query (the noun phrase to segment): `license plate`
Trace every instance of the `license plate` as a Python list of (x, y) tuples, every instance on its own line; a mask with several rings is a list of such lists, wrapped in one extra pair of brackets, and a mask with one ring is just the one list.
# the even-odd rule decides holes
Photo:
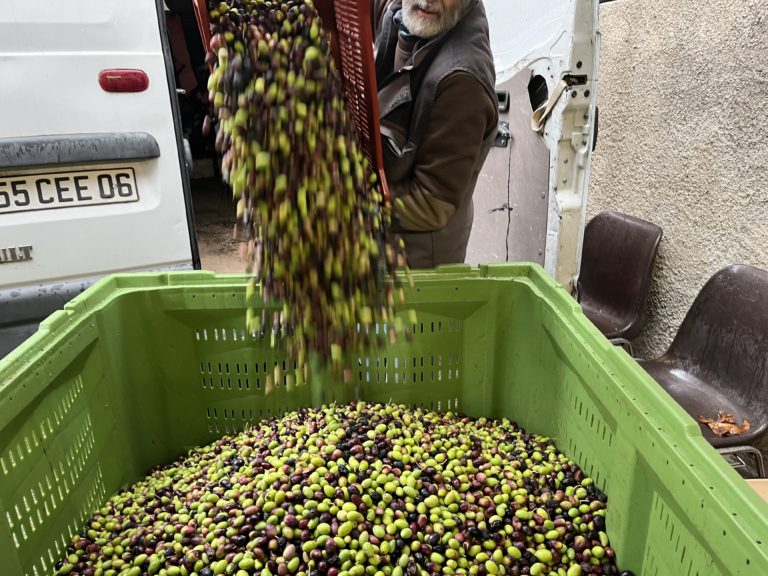
[(18, 212), (134, 202), (139, 200), (134, 168), (104, 169), (36, 173), (19, 175), (0, 175), (0, 214)]

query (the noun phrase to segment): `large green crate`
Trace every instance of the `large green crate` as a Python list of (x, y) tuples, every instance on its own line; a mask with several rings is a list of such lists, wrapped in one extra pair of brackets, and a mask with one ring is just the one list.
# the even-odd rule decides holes
[(622, 567), (644, 576), (735, 574), (761, 576), (768, 575), (768, 508), (703, 439), (697, 425), (623, 352), (611, 346), (586, 320), (577, 304), (535, 265), (501, 265), (471, 269), (463, 265), (417, 275), (407, 297), (419, 314), (414, 339), (355, 361), (354, 382), (346, 387), (321, 374), (315, 381), (324, 384), (288, 392), (284, 386), (265, 398), (263, 377), (285, 358), (269, 346), (269, 338), (255, 338), (244, 331), (244, 278), (198, 273), (114, 276), (103, 280), (46, 321), (39, 332), (0, 364), (0, 574), (13, 575), (47, 575), (69, 537), (104, 499), (157, 464), (169, 462), (185, 450), (258, 421), (301, 406), (356, 399), (426, 406), (436, 410), (458, 410), (473, 416), (510, 417), (528, 429), (554, 437), (559, 447), (581, 464), (609, 496), (608, 530)]

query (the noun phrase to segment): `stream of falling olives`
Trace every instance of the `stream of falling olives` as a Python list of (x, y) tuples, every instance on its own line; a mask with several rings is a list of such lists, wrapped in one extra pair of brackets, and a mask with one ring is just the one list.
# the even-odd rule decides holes
[(550, 439), (528, 434), (509, 420), (475, 419), (392, 404), (357, 403), (294, 411), (189, 453), (170, 464), (151, 471), (148, 477), (111, 498), (72, 539), (67, 556), (56, 565), (57, 573), (93, 576), (213, 576), (311, 576), (546, 575), (571, 576), (632, 574), (618, 571), (605, 529), (606, 497), (573, 461), (558, 451)]
[(254, 277), (247, 294), (251, 305), (259, 289), (263, 301), (277, 307), (272, 311), (250, 308), (247, 320), (250, 331), (281, 335), (289, 356), (298, 366), (287, 383), (301, 385), (309, 378), (308, 355), (314, 352), (322, 362), (329, 361), (339, 374), (345, 352), (360, 352), (373, 343), (376, 322), (388, 325), (387, 337), (393, 339), (406, 331), (403, 321), (395, 316), (395, 303), (404, 297), (397, 284), (396, 270), (406, 266), (402, 243), (387, 231), (392, 210), (362, 149), (352, 118), (346, 109), (340, 77), (330, 52), (330, 42), (311, 0), (234, 0), (209, 4), (212, 34), (209, 62), (214, 65), (208, 88), (216, 119), (216, 147), (222, 156), (222, 173), (236, 200), (240, 234), (247, 242), (246, 261)]

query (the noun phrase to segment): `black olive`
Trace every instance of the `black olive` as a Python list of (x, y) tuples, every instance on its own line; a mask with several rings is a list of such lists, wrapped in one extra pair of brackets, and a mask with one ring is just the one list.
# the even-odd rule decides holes
[(605, 519), (601, 516), (598, 515), (593, 517), (593, 523), (595, 530), (602, 531), (606, 530), (605, 529)]
[(531, 565), (537, 562), (537, 558), (529, 550), (525, 550), (522, 555), (522, 556), (529, 565)]

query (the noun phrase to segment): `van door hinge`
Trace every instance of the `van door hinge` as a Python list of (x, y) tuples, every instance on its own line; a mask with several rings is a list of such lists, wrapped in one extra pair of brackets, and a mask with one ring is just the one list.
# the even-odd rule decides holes
[(498, 127), (497, 134), (493, 146), (503, 148), (507, 147), (511, 138), (511, 134), (509, 128), (509, 123), (505, 121), (500, 121)]

